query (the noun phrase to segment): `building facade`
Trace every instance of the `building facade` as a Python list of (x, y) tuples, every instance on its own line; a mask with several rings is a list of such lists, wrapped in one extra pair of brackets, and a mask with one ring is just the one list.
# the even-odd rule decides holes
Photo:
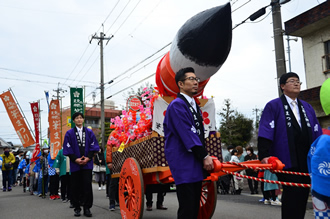
[(328, 0), (327, 1), (293, 18), (285, 22), (285, 34), (287, 35), (301, 37), (302, 41), (304, 61), (305, 66), (306, 82), (307, 89), (301, 92), (299, 98), (306, 101), (312, 105), (315, 111), (322, 128), (330, 127), (330, 115), (326, 116), (320, 103), (320, 88), (324, 81), (330, 77), (330, 1)]

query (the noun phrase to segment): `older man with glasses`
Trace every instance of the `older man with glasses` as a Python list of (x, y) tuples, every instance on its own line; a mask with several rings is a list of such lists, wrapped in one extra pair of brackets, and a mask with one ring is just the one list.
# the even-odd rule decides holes
[[(267, 103), (262, 114), (259, 127), (258, 144), (258, 152), (259, 158), (263, 163), (267, 163), (270, 156), (278, 157), (285, 165), (284, 170), (296, 172), (308, 173), (307, 160), (307, 155), (313, 141), (323, 133), (317, 119), (314, 111), (311, 105), (303, 101), (298, 99), (301, 84), (299, 77), (296, 73), (291, 72), (281, 76), (280, 81), (280, 85), (283, 95), (279, 98), (273, 100)], [(282, 203), (282, 218), (287, 219), (303, 219), (305, 214), (307, 201), (309, 193), (309, 188), (283, 186)], [(310, 177), (287, 174), (277, 174), (279, 181), (302, 183), (306, 184), (310, 183)]]

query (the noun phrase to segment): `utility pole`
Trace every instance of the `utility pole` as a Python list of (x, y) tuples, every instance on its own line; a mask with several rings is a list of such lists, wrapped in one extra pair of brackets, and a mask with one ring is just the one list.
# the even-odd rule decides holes
[(289, 72), (291, 72), (291, 64), (290, 49), (290, 45), (289, 41), (292, 40), (296, 41), (297, 43), (298, 38), (290, 38), (289, 34), (288, 36), (287, 34), (287, 39), (286, 37), (288, 48), (287, 46), (288, 60)]
[(273, 25), (274, 38), (275, 50), (276, 65), (277, 71), (277, 75), (278, 93), (280, 97), (282, 93), (280, 87), (279, 80), (282, 75), (286, 73), (285, 56), (283, 38), (282, 20), (281, 17), (280, 0), (271, 0), (272, 11)]
[(59, 86), (60, 83), (58, 83), (58, 88), (56, 90), (52, 90), (54, 91), (58, 94), (55, 96), (54, 95), (52, 96), (57, 98), (55, 99), (60, 99), (61, 97), (60, 98), (60, 93), (63, 93), (68, 91), (64, 90), (61, 88)]
[[(60, 100), (60, 111), (61, 131), (60, 130), (61, 138), (61, 143), (63, 143), (62, 135), (63, 131), (62, 133), (63, 129), (62, 131), (63, 126), (62, 121), (62, 98), (65, 96), (60, 96), (60, 92), (61, 93), (67, 92), (67, 90), (64, 90), (61, 88), (59, 86), (60, 83), (58, 83), (58, 88), (56, 90), (52, 90), (54, 91), (58, 94), (55, 96), (54, 95), (52, 96), (57, 98), (56, 99)], [(49, 129), (48, 130), (48, 136), (50, 136)], [(50, 139), (49, 141), (49, 146), (50, 144)]]
[(102, 32), (100, 32), (100, 36), (97, 36), (96, 33), (93, 35), (90, 41), (90, 44), (93, 39), (97, 39), (99, 40), (100, 50), (100, 80), (101, 106), (101, 146), (104, 150), (105, 146), (105, 124), (104, 103), (104, 80), (103, 61), (103, 40), (107, 40), (109, 41), (113, 36), (112, 34), (109, 38), (105, 38), (105, 34)]

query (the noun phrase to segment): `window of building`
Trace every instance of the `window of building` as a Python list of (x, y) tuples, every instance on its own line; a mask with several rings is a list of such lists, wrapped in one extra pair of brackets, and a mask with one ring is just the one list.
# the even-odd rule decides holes
[(330, 73), (330, 39), (328, 42), (327, 40), (324, 44), (325, 48), (325, 55), (323, 57), (323, 72), (326, 74)]

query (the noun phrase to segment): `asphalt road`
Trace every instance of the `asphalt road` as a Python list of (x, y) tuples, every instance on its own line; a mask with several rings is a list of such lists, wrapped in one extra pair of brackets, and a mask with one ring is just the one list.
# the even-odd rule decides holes
[[(44, 199), (23, 192), (23, 188), (21, 186), (17, 186), (10, 192), (4, 192), (0, 191), (0, 219), (20, 219), (59, 218), (63, 219), (70, 218), (75, 218), (73, 215), (73, 209), (69, 208), (69, 203), (62, 203), (61, 200), (50, 200), (48, 196)], [(263, 196), (261, 194), (251, 196), (246, 186), (241, 195), (217, 195), (217, 206), (213, 218), (230, 219), (274, 219), (279, 219), (281, 214), (281, 210), (279, 206), (275, 206), (265, 205), (257, 201)], [(108, 211), (109, 202), (105, 194), (105, 190), (98, 191), (97, 188), (98, 188), (97, 184), (93, 183), (94, 203), (92, 210), (93, 218), (108, 219), (121, 219), (120, 211), (118, 208), (114, 211)], [(172, 219), (176, 218), (176, 213), (178, 205), (175, 192), (166, 193), (164, 204), (169, 210), (156, 210), (154, 206), (153, 211), (146, 211), (144, 208), (143, 218), (148, 219)], [(314, 219), (311, 201), (309, 201), (305, 219)], [(154, 194), (154, 200), (156, 200), (156, 194)], [(80, 218), (84, 218), (83, 214)], [(2, 182), (1, 173), (0, 175), (1, 180)]]

